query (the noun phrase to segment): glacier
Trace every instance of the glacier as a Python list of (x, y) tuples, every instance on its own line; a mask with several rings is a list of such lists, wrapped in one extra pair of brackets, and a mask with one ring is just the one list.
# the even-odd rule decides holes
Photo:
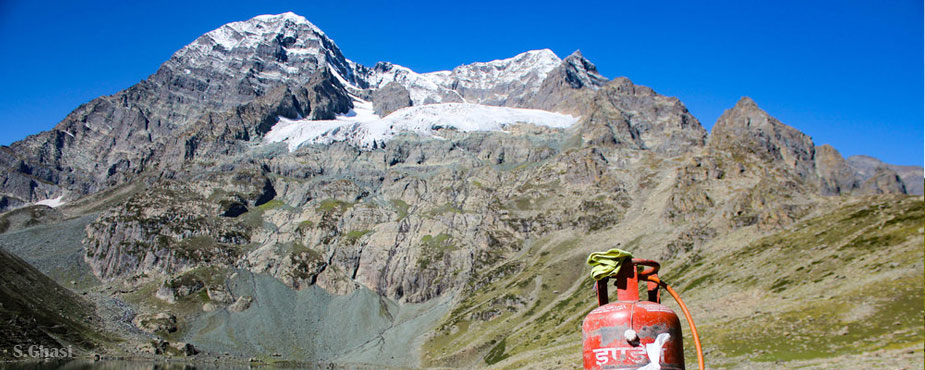
[(562, 129), (570, 127), (576, 123), (580, 117), (534, 109), (514, 108), (465, 103), (445, 103), (414, 106), (400, 109), (384, 117), (380, 117), (373, 112), (373, 103), (354, 97), (354, 107), (351, 111), (332, 120), (288, 119), (280, 116), (278, 123), (264, 136), (263, 144), (286, 143), (290, 152), (305, 144), (330, 144), (334, 142), (346, 142), (361, 149), (375, 149), (402, 132), (441, 139), (437, 133), (439, 129), (450, 128), (463, 132), (492, 131), (504, 131), (507, 126), (518, 124), (529, 124)]

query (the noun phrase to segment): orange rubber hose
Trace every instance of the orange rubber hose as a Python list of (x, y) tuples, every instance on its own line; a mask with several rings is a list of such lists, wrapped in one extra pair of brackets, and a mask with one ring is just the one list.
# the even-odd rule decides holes
[(667, 284), (663, 282), (656, 276), (647, 276), (647, 280), (654, 282), (665, 288), (669, 293), (678, 303), (690, 326), (696, 350), (699, 367), (699, 370), (705, 370), (704, 358), (700, 341), (699, 335), (691, 315), (685, 304), (679, 295)]

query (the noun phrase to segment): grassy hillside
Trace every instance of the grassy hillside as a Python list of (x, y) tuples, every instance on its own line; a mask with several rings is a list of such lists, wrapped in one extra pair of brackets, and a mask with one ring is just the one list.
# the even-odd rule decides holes
[(905, 349), (917, 352), (921, 360), (921, 350), (925, 337), (923, 281), (923, 205), (921, 197), (876, 197), (843, 204), (822, 215), (796, 224), (786, 230), (757, 240), (744, 248), (706, 258), (677, 278), (682, 289), (691, 292), (707, 313), (702, 328), (705, 341), (719, 360), (730, 358), (737, 360), (716, 362), (732, 367), (743, 359), (756, 362), (822, 359), (892, 349)]
[(6, 351), (0, 353), (0, 359), (9, 359), (14, 356), (12, 349), (19, 344), (24, 349), (32, 345), (41, 345), (47, 348), (63, 348), (71, 345), (75, 351), (95, 349), (104, 341), (104, 336), (99, 332), (101, 324), (90, 303), (55, 282), (19, 258), (5, 251), (0, 248), (0, 323), (0, 347)]
[[(691, 252), (663, 263), (664, 278), (681, 292), (698, 322), (710, 368), (767, 368), (769, 360), (779, 367), (804, 367), (839, 368), (838, 361), (849, 359), (851, 364), (882, 362), (882, 354), (900, 353), (902, 364), (921, 363), (925, 328), (923, 320), (923, 224), (923, 197), (882, 196), (861, 198), (827, 198), (815, 208), (815, 214), (780, 231), (762, 234), (750, 228), (730, 232)], [(580, 368), (581, 337), (579, 325), (584, 316), (595, 306), (584, 258), (595, 237), (573, 238), (553, 236), (530, 242), (522, 256), (485, 272), (484, 284), (474, 283), (460, 303), (444, 320), (425, 347), (427, 364), (439, 366), (465, 364), (503, 368)], [(623, 247), (633, 251), (642, 236), (612, 235), (612, 240), (633, 240)], [(689, 363), (693, 347), (686, 337)], [(665, 302), (679, 312), (673, 302)]]

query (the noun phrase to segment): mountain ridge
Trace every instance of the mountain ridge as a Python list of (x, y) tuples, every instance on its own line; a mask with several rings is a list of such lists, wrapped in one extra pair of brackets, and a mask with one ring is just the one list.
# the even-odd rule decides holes
[[(369, 68), (347, 60), (335, 43), (304, 17), (289, 12), (276, 15), (263, 15), (244, 21), (230, 23), (205, 34), (178, 51), (147, 80), (111, 96), (95, 99), (74, 111), (53, 129), (14, 143), (0, 154), (0, 164), (15, 170), (6, 172), (0, 209), (7, 209), (62, 195), (62, 191), (85, 195), (128, 180), (144, 172), (166, 170), (153, 164), (163, 157), (189, 156), (188, 147), (201, 140), (183, 143), (175, 142), (173, 131), (200, 120), (211, 111), (224, 111), (259, 101), (276, 89), (295, 91), (306, 85), (336, 97), (325, 106), (318, 106), (319, 98), (312, 99), (284, 96), (282, 100), (269, 102), (268, 110), (279, 110), (283, 100), (303, 101), (279, 116), (292, 119), (305, 115), (313, 119), (332, 119), (351, 110), (354, 101), (332, 93), (339, 90), (371, 98), (369, 91), (396, 82), (410, 92), (412, 105), (442, 102), (473, 102), (494, 105), (543, 109), (581, 115), (579, 110), (606, 81), (578, 51), (561, 60), (547, 49), (529, 51), (510, 58), (458, 66), (452, 70), (418, 74), (406, 68), (386, 63)], [(249, 140), (270, 130), (243, 128), (245, 132), (232, 133), (230, 140)], [(82, 153), (73, 147), (95, 147), (97, 155)], [(221, 152), (236, 151), (234, 143), (219, 144)], [(235, 87), (239, 78), (248, 84)], [(914, 181), (916, 177), (907, 175), (904, 179)]]

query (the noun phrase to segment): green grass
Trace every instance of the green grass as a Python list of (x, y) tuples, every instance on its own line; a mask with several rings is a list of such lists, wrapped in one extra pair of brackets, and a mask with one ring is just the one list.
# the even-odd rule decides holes
[(355, 204), (348, 202), (342, 201), (335, 199), (325, 199), (320, 202), (317, 208), (318, 212), (323, 213), (334, 212), (338, 212), (342, 213), (353, 206)]
[(266, 211), (279, 208), (284, 206), (285, 204), (282, 200), (274, 199), (258, 206), (257, 208), (263, 211)]
[(322, 260), (321, 254), (316, 251), (310, 248), (299, 242), (293, 242), (291, 246), (291, 254), (296, 255), (309, 254), (310, 259), (317, 260)]
[[(796, 309), (779, 314), (761, 314), (744, 321), (717, 325), (704, 328), (702, 335), (712, 348), (732, 357), (743, 356), (755, 361), (802, 360), (866, 352), (887, 348), (904, 348), (925, 342), (925, 322), (922, 301), (923, 277), (919, 275), (887, 289), (878, 284), (873, 284), (831, 300), (816, 299), (806, 300)], [(869, 307), (873, 312), (860, 320), (848, 320), (844, 315), (861, 305)]]
[(506, 339), (503, 339), (499, 342), (489, 351), (484, 360), (486, 364), (491, 365), (499, 362), (509, 357), (509, 355), (505, 354), (506, 344)]
[(421, 239), (421, 255), (417, 262), (417, 266), (424, 268), (429, 267), (432, 263), (443, 260), (446, 254), (446, 253), (457, 250), (459, 248), (453, 243), (453, 239), (451, 235), (442, 233), (435, 236), (429, 235), (424, 235)]
[[(696, 248), (677, 259), (663, 262), (663, 278), (677, 288), (695, 311), (699, 301), (720, 299), (722, 294), (755, 291), (774, 306), (762, 307), (760, 314), (749, 311), (698, 322), (705, 347), (717, 358), (768, 362), (823, 358), (893, 348), (907, 348), (925, 343), (924, 276), (906, 269), (881, 282), (858, 284), (865, 271), (884, 271), (895, 262), (901, 267), (920, 264), (925, 252), (922, 245), (908, 242), (922, 236), (918, 231), (925, 222), (921, 197), (878, 197), (863, 201), (850, 200), (813, 219), (807, 219), (744, 244), (711, 251)], [(504, 364), (516, 368), (521, 362), (504, 361), (522, 354), (543, 357), (551, 350), (580, 353), (581, 333), (579, 327), (584, 316), (596, 306), (583, 256), (569, 253), (584, 242), (582, 237), (553, 242), (543, 236), (519, 257), (523, 264), (516, 266), (504, 257), (490, 258), (469, 278), (472, 286), (437, 327), (435, 336), (424, 345), (426, 365), (444, 366), (478, 360), (490, 365)], [(477, 315), (497, 309), (494, 300), (510, 295), (526, 298), (524, 306), (481, 322)], [(637, 249), (648, 240), (638, 235), (627, 244)], [(693, 347), (686, 339), (687, 358), (692, 358)], [(433, 243), (436, 237), (428, 236), (427, 243)], [(543, 285), (535, 286), (539, 275)]]
[(446, 203), (442, 205), (428, 210), (427, 215), (432, 217), (450, 213), (461, 214), (465, 212), (463, 210), (450, 203)]
[[(458, 304), (437, 329), (437, 335), (425, 345), (428, 360), (437, 365), (454, 363), (453, 357), (444, 358), (450, 362), (440, 362), (441, 354), (452, 354), (462, 348), (478, 348), (486, 364), (494, 364), (521, 353), (557, 345), (570, 340), (580, 341), (580, 331), (575, 331), (586, 313), (594, 307), (590, 282), (584, 262), (585, 256), (569, 253), (581, 239), (570, 239), (550, 244), (550, 238), (542, 238), (531, 244), (521, 260), (513, 261), (501, 259), (493, 266), (481, 267), (478, 275), (472, 275), (466, 298)], [(496, 312), (488, 321), (481, 321), (482, 313)], [(536, 287), (537, 276), (542, 278), (542, 287)], [(576, 285), (580, 286), (567, 295), (563, 294)], [(504, 338), (505, 345), (496, 342), (497, 338)], [(534, 292), (538, 293), (537, 299), (531, 299)]]
[(400, 221), (407, 217), (410, 205), (400, 199), (393, 199), (389, 201), (393, 208), (395, 208), (398, 213), (398, 221)]
[(435, 236), (425, 235), (420, 239), (425, 248), (434, 249), (449, 249), (454, 247), (454, 245), (448, 242), (452, 239), (452, 236), (447, 234), (442, 233)]
[[(925, 344), (925, 311), (922, 303), (925, 299), (925, 277), (921, 271), (905, 268), (921, 262), (925, 255), (922, 245), (909, 242), (922, 236), (919, 232), (925, 220), (921, 198), (886, 196), (838, 207), (818, 217), (802, 221), (789, 228), (762, 238), (726, 256), (712, 256), (712, 261), (698, 256), (683, 263), (673, 274), (680, 281), (689, 281), (682, 290), (690, 292), (717, 285), (730, 292), (758, 289), (778, 297), (776, 305), (753, 315), (705, 323), (701, 335), (707, 346), (729, 358), (743, 357), (753, 361), (777, 361), (806, 360), (869, 352), (887, 348), (902, 348)], [(863, 280), (882, 271), (886, 279), (878, 282)], [(883, 268), (896, 268), (895, 272)]]

